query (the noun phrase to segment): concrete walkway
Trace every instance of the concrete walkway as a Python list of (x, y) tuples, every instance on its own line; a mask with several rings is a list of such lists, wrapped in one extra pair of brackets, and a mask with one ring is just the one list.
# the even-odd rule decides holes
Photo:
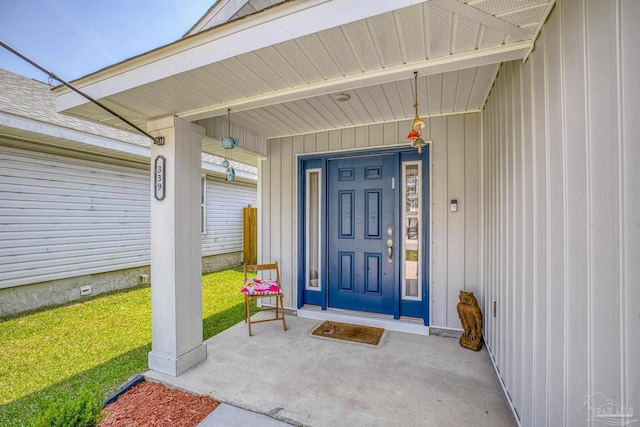
[(199, 423), (197, 427), (245, 427), (249, 426), (272, 427), (290, 427), (290, 424), (285, 423), (261, 414), (242, 409), (226, 404), (220, 404), (209, 416)]
[(245, 323), (240, 323), (207, 341), (208, 359), (177, 378), (151, 371), (145, 373), (148, 379), (201, 395), (208, 395), (221, 402), (269, 416), (262, 425), (249, 420), (243, 424), (214, 424), (219, 426), (264, 425), (272, 418), (296, 425), (316, 426), (512, 426), (516, 424), (486, 350), (476, 353), (461, 348), (455, 338), (413, 335), (386, 331), (379, 345), (375, 346), (314, 337), (309, 334), (322, 322), (287, 316), (288, 331), (283, 331), (281, 323), (272, 322), (254, 325), (254, 336), (249, 338)]

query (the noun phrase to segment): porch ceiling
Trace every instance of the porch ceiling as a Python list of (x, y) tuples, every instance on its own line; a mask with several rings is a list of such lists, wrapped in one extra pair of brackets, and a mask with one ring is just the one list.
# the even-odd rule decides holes
[[(352, 98), (347, 102), (337, 102), (332, 94), (322, 95), (244, 111), (234, 114), (232, 120), (241, 126), (268, 137), (292, 135), (335, 129), (359, 125), (403, 120), (413, 118), (413, 81), (410, 73), (406, 79), (389, 83), (343, 91)], [(418, 77), (419, 113), (421, 117), (434, 116), (465, 112), (479, 111), (484, 103), (499, 68), (499, 63), (482, 66)]]
[[(267, 137), (304, 133), (364, 124), (405, 119), (413, 117), (411, 77), (414, 70), (419, 72), (419, 100), (421, 117), (477, 110), (482, 107), (501, 62), (525, 57), (531, 47), (534, 37), (553, 5), (554, 0), (448, 0), (381, 2), (389, 10), (378, 14), (354, 13), (353, 8), (372, 8), (375, 3), (350, 0), (313, 0), (308, 2), (290, 1), (194, 35), (168, 46), (78, 80), (75, 84), (142, 127), (151, 119), (173, 114), (192, 121), (224, 115), (231, 107), (234, 123)], [(117, 127), (126, 126), (65, 88), (57, 88), (58, 110)], [(245, 32), (255, 40), (256, 49), (238, 47), (236, 55), (227, 45)], [(290, 24), (291, 30), (273, 38), (274, 44), (254, 37), (269, 37), (274, 28)], [(294, 14), (301, 20), (314, 20), (310, 30), (293, 25)], [(337, 103), (332, 96), (340, 92), (351, 94), (350, 102)], [(334, 16), (340, 12), (350, 16), (366, 16), (352, 21)], [(201, 57), (217, 48), (211, 60)], [(197, 49), (205, 49), (194, 61)], [(223, 47), (230, 52), (218, 53)], [(134, 74), (144, 68), (147, 72)]]

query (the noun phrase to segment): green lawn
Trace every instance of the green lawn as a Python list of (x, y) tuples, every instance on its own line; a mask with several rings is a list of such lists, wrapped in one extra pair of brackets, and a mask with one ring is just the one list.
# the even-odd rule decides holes
[[(38, 310), (17, 316), (0, 318), (0, 426), (30, 426), (32, 417), (56, 401), (66, 400), (84, 390), (106, 396), (132, 376), (145, 371), (151, 336), (150, 288), (145, 286), (112, 293), (61, 306)], [(244, 320), (243, 297), (239, 290), (244, 276), (239, 268), (203, 275), (203, 312), (204, 340)]]

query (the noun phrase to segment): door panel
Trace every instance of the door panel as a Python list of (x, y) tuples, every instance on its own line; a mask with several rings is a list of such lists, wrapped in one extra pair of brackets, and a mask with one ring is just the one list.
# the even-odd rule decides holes
[[(393, 262), (389, 262), (387, 240), (399, 235), (395, 230), (394, 205), (394, 191), (391, 186), (394, 175), (394, 156), (390, 154), (346, 159), (330, 160), (328, 164), (328, 259), (329, 263), (328, 280), (328, 303), (329, 307), (389, 314), (394, 314), (394, 289), (396, 285), (395, 270), (395, 250), (391, 258)], [(388, 229), (392, 229), (392, 236), (388, 235)]]

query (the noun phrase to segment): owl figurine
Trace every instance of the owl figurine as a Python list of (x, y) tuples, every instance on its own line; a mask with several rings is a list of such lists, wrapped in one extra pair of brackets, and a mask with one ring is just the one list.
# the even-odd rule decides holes
[(458, 315), (464, 330), (459, 342), (462, 347), (475, 351), (479, 351), (482, 346), (482, 314), (473, 292), (460, 291), (459, 297), (460, 301), (457, 306)]

